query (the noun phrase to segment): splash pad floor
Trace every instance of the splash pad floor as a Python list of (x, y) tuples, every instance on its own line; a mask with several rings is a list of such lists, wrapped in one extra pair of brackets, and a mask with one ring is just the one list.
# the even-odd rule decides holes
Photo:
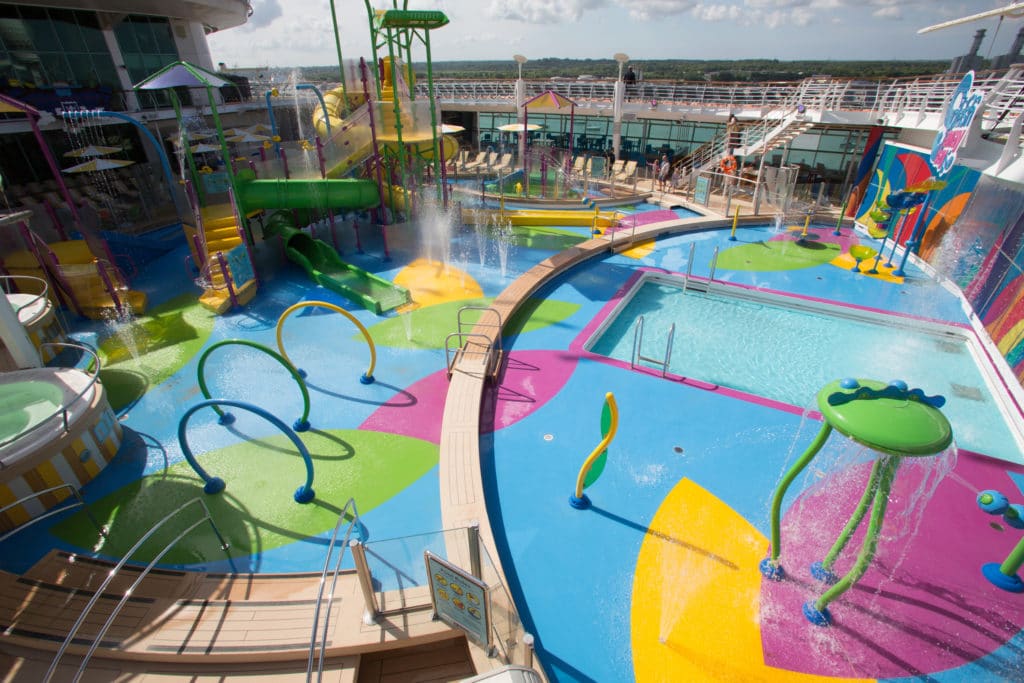
[[(822, 630), (807, 624), (797, 609), (817, 588), (804, 572), (846, 519), (850, 495), (822, 496), (811, 480), (799, 480), (783, 508), (784, 562), (792, 577), (779, 585), (763, 582), (756, 565), (767, 553), (767, 506), (774, 484), (818, 428), (798, 407), (782, 408), (620, 367), (574, 349), (573, 343), (640, 266), (683, 273), (690, 244), (697, 243), (694, 273), (706, 277), (714, 247), (738, 259), (715, 273), (718, 279), (962, 323), (965, 319), (955, 298), (914, 269), (900, 282), (859, 275), (820, 257), (792, 259), (776, 248), (766, 262), (750, 256), (781, 236), (769, 228), (746, 228), (729, 244), (726, 230), (672, 237), (581, 265), (545, 289), (512, 324), (509, 362), (482, 421), (490, 427), (481, 437), (489, 509), (507, 574), (529, 630), (537, 634), (541, 662), (555, 681), (778, 680), (917, 678), (939, 681), (1020, 680), (1023, 642), (1018, 598), (990, 587), (977, 570), (981, 561), (1001, 561), (1018, 538), (1008, 529), (996, 530), (972, 502), (978, 488), (999, 488), (1014, 501), (1022, 497), (1023, 468), (972, 454), (961, 454), (953, 470), (927, 501), (910, 541), (899, 545), (885, 528), (879, 558), (861, 584), (833, 606), (837, 627)], [(560, 240), (519, 235), (502, 273), (495, 243), (471, 229), (461, 230), (448, 249), (451, 265), (432, 301), (406, 317), (377, 318), (318, 288), (269, 249), (260, 256), (273, 264), (256, 300), (244, 310), (217, 319), (195, 309), (193, 295), (168, 298), (185, 287), (178, 256), (151, 267), (157, 308), (125, 337), (100, 326), (88, 328), (107, 355), (105, 383), (119, 387), (118, 411), (133, 436), (125, 450), (85, 493), (103, 521), (119, 532), (100, 553), (111, 556), (156, 513), (137, 509), (198, 495), (200, 483), (183, 464), (175, 433), (181, 412), (202, 398), (195, 383), (198, 354), (217, 341), (239, 337), (273, 347), (277, 316), (299, 300), (323, 300), (348, 309), (370, 328), (379, 350), (375, 384), (357, 382), (367, 363), (366, 343), (338, 316), (314, 309), (289, 319), (284, 337), (289, 356), (309, 373), (313, 430), (302, 437), (315, 457), (317, 501), (301, 508), (290, 499), (302, 470), (289, 445), (264, 422), (241, 413), (230, 429), (218, 425), (212, 412), (191, 422), (190, 442), (202, 462), (229, 482), (220, 505), (240, 553), (227, 562), (205, 547), (185, 547), (172, 565), (277, 572), (320, 567), (325, 538), (344, 500), (355, 495), (372, 541), (439, 530), (437, 447), (445, 390), (443, 340), (460, 305), (496, 295), (520, 273), (572, 239), (572, 230), (554, 227)], [(206, 368), (213, 394), (254, 402), (291, 423), (301, 408), (295, 383), (265, 355), (241, 347), (219, 349)], [(582, 512), (567, 504), (580, 463), (600, 437), (600, 406), (605, 391), (615, 392), (623, 418), (604, 473), (588, 492), (595, 506)], [(12, 539), (2, 554), (5, 568), (17, 571), (52, 546), (87, 553), (96, 541), (74, 516)], [(430, 282), (413, 264), (423, 255), (419, 239), (397, 228), (389, 233), (393, 261), (381, 261), (379, 245), (364, 237), (367, 255), (354, 254), (350, 237), (341, 236), (346, 259), (392, 280)], [(858, 471), (857, 464), (821, 472), (820, 480)], [(827, 504), (843, 511), (839, 520), (814, 513)], [(826, 348), (814, 362), (842, 364)]]

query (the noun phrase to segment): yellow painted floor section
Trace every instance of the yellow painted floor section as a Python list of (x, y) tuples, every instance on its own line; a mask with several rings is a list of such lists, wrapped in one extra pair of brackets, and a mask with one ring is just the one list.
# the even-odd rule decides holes
[[(898, 264), (888, 268), (883, 265), (887, 260), (884, 254), (878, 265), (878, 274), (871, 274), (867, 272), (872, 269), (875, 260), (874, 257), (865, 260), (860, 263), (860, 273), (866, 276), (882, 280), (893, 283), (900, 284), (904, 282), (904, 277), (892, 275)], [(851, 270), (855, 264), (855, 259), (847, 253), (843, 253), (828, 263), (832, 265), (847, 270)]]
[(714, 681), (755, 682), (867, 681), (873, 679), (844, 679), (800, 673), (769, 667), (764, 662), (759, 620), (761, 580), (758, 564), (767, 554), (768, 540), (730, 507), (690, 480), (684, 479), (669, 493), (655, 516), (640, 551), (634, 577), (631, 619), (633, 665), (637, 683)]
[(642, 259), (652, 253), (655, 247), (655, 240), (647, 240), (636, 244), (636, 245), (628, 249), (621, 251), (620, 254), (627, 257), (637, 259)]
[(416, 259), (400, 271), (393, 282), (409, 290), (412, 300), (419, 306), (426, 306), (458, 300), (480, 298), (484, 296), (482, 289), (472, 276), (457, 267), (426, 259)]

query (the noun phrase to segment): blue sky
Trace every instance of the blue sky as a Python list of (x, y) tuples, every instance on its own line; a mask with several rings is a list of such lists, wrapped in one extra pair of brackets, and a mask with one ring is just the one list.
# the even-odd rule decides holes
[[(977, 29), (987, 29), (979, 54), (990, 57), (1005, 53), (1024, 23), (1023, 18), (991, 18), (918, 36), (919, 28), (1007, 5), (1007, 0), (562, 0), (409, 0), (408, 9), (439, 9), (449, 17), (451, 24), (430, 34), (434, 60), (508, 59), (513, 72), (512, 54), (520, 53), (528, 57), (607, 58), (622, 51), (641, 64), (644, 59), (741, 59), (745, 58), (806, 59), (949, 59), (967, 52)], [(213, 61), (236, 67), (325, 65), (338, 63), (328, 0), (251, 0), (255, 11), (247, 24), (208, 36)], [(369, 33), (365, 4), (359, 0), (335, 0), (344, 59), (370, 56)], [(392, 7), (392, 2), (377, 1), (371, 7)], [(422, 49), (414, 57), (422, 60)]]

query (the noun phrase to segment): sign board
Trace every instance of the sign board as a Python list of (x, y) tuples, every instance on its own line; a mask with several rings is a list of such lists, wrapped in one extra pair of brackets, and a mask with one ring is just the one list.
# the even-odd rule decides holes
[(230, 183), (226, 172), (216, 172), (212, 173), (206, 173), (200, 174), (205, 192), (209, 194), (215, 194), (227, 192), (230, 186)]
[(255, 277), (246, 246), (243, 244), (235, 247), (226, 253), (225, 256), (235, 287), (240, 287)]
[(936, 135), (928, 162), (936, 178), (941, 178), (949, 173), (955, 163), (957, 152), (967, 135), (983, 98), (982, 93), (972, 92), (974, 72), (970, 71), (964, 75), (946, 106), (943, 123)]
[(478, 644), (486, 647), (490, 645), (490, 603), (488, 589), (484, 583), (466, 571), (426, 551), (424, 555), (434, 611), (437, 617), (449, 625), (464, 630), (469, 638)]
[(711, 186), (709, 176), (702, 175), (697, 177), (694, 187), (694, 202), (707, 206), (709, 199)]

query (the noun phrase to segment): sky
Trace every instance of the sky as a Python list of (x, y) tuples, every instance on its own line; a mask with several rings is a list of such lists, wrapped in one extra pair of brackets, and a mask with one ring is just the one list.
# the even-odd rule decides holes
[[(433, 60), (509, 60), (511, 76), (515, 69), (514, 53), (533, 59), (548, 57), (608, 59), (615, 53), (626, 53), (635, 64), (647, 59), (745, 59), (749, 58), (851, 60), (951, 59), (968, 52), (977, 29), (987, 30), (979, 52), (985, 58), (1006, 53), (1018, 31), (1024, 27), (1024, 17), (990, 18), (918, 36), (917, 29), (1007, 5), (1005, 0), (408, 0), (407, 10), (443, 10), (451, 23), (430, 33)], [(230, 68), (316, 66), (338, 64), (329, 0), (250, 0), (254, 11), (247, 24), (207, 36), (214, 63), (223, 62)], [(371, 56), (368, 18), (364, 0), (334, 0), (344, 60)], [(401, 8), (404, 0), (370, 0), (371, 8)], [(425, 59), (422, 45), (413, 51), (414, 61)]]

